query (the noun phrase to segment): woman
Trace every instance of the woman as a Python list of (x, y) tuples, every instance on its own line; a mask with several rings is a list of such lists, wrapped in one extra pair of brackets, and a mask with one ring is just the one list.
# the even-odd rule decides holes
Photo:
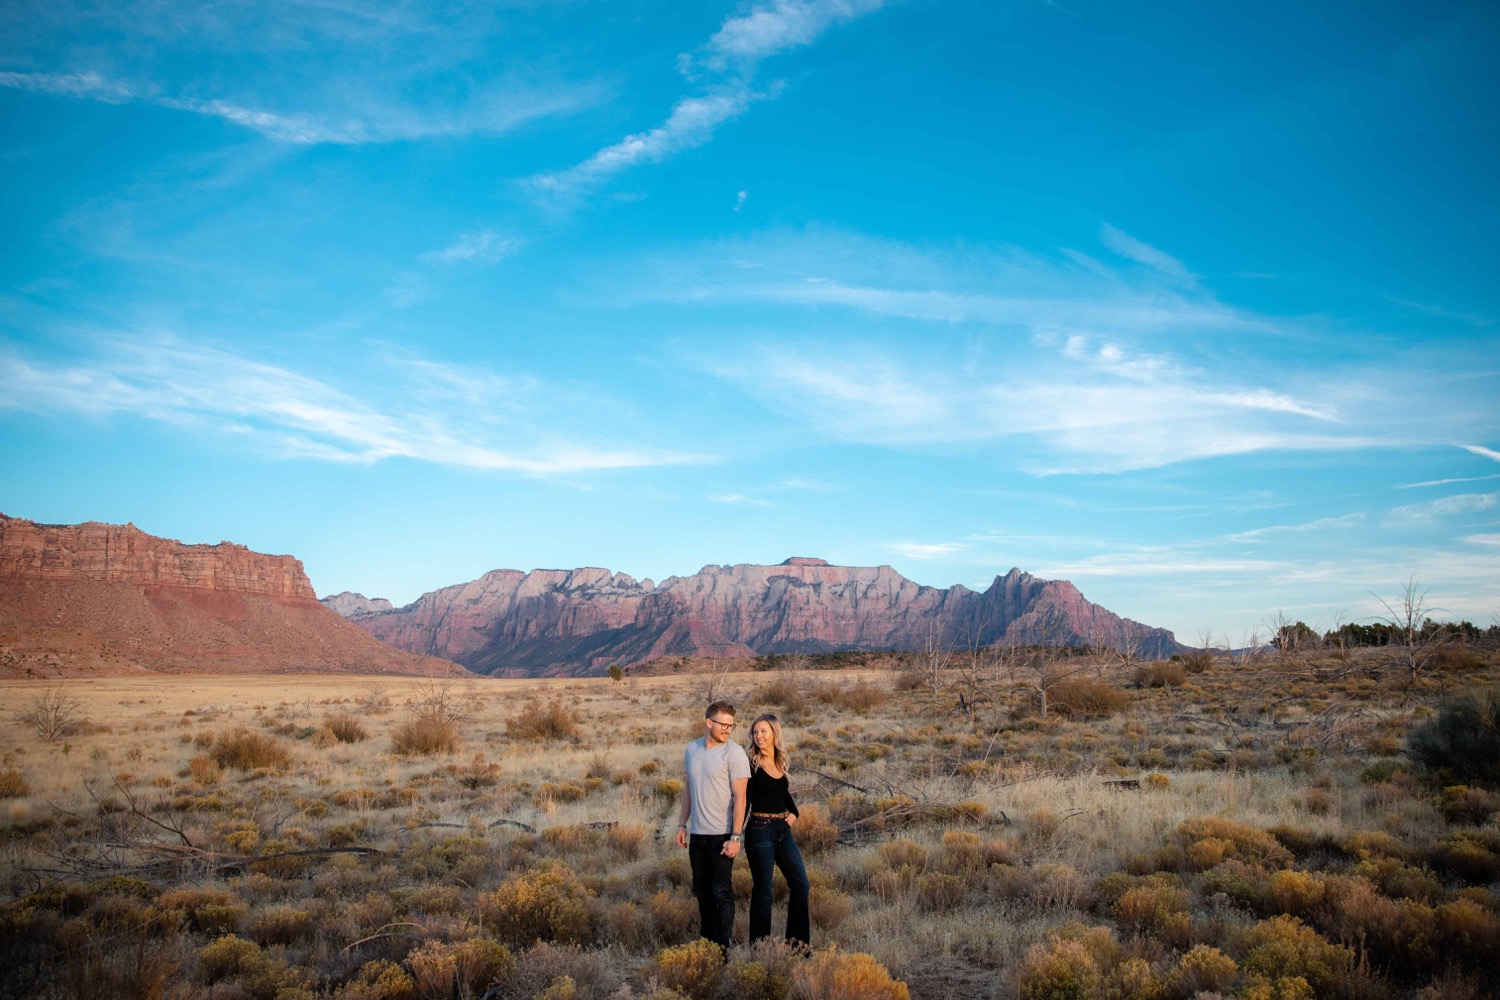
[(749, 939), (752, 943), (771, 934), (773, 866), (780, 868), (789, 888), (788, 912), (785, 939), (790, 944), (806, 947), (810, 944), (809, 884), (802, 858), (791, 832), (799, 813), (789, 787), (788, 756), (783, 744), (781, 725), (775, 715), (767, 714), (757, 717), (751, 725), (749, 755), (752, 771), (747, 792), (748, 814), (744, 847), (753, 879), (749, 923)]

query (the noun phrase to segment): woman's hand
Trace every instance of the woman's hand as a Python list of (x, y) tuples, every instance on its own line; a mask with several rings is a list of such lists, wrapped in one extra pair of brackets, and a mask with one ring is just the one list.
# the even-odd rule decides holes
[(797, 819), (797, 815), (789, 813), (785, 820), (789, 827), (795, 825)]

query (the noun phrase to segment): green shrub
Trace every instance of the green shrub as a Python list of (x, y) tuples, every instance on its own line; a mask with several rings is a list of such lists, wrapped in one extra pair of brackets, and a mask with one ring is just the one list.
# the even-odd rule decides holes
[(1440, 707), (1436, 715), (1412, 729), (1407, 738), (1406, 753), (1418, 770), (1443, 784), (1464, 784), (1486, 788), (1500, 788), (1500, 688), (1492, 687), (1452, 701)]

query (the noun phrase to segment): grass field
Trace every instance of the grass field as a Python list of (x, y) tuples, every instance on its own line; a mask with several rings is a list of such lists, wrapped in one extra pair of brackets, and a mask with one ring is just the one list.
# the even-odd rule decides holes
[[(6, 996), (260, 998), (548, 997), (1113, 998), (1479, 997), (1489, 995), (1500, 952), (1500, 795), (1417, 776), (1402, 755), (1403, 738), (1447, 696), (1496, 682), (1494, 654), (1464, 652), (1417, 681), (1370, 657), (1147, 665), (1079, 660), (1061, 672), (996, 661), (969, 671), (778, 671), (576, 680), (455, 682), (311, 676), (133, 679), (5, 684), (0, 730), (1, 985)], [(813, 956), (737, 945), (726, 962), (700, 945), (685, 853), (673, 845), (683, 744), (699, 735), (708, 697), (729, 696), (745, 721), (768, 709), (784, 718), (804, 820), (797, 828), (812, 879)], [(37, 709), (65, 709), (71, 717), (44, 741)], [(742, 940), (750, 875), (741, 861), (736, 872)]]

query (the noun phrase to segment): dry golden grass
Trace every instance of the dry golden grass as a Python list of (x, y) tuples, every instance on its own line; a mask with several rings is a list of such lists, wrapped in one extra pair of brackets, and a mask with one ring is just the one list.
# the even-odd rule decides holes
[[(999, 675), (986, 678), (972, 723), (949, 686), (934, 694), (884, 670), (715, 675), (743, 718), (773, 708), (785, 721), (811, 887), (814, 960), (738, 946), (718, 965), (690, 948), (698, 924), (685, 854), (673, 846), (683, 745), (702, 731), (702, 676), (480, 681), (438, 690), (427, 680), (302, 677), (72, 680), (64, 689), (92, 724), (52, 744), (14, 714), (0, 715), (0, 984), (4, 995), (88, 996), (91, 982), (130, 996), (477, 996), (496, 983), (513, 997), (826, 996), (916, 997), (1295, 995), (1301, 984), (1318, 996), (1463, 996), (1500, 957), (1500, 835), (1490, 791), (1427, 786), (1400, 759), (1403, 735), (1442, 694), (1336, 663), (1210, 669), (1079, 673), (1077, 714), (1037, 718), (1032, 694)], [(437, 704), (455, 740), (421, 753), (399, 750), (399, 731)], [(46, 686), (12, 681), (6, 704), (26, 706)], [(1461, 675), (1465, 686), (1499, 673), (1492, 664)], [(748, 872), (739, 864), (736, 891), (748, 894)]]

